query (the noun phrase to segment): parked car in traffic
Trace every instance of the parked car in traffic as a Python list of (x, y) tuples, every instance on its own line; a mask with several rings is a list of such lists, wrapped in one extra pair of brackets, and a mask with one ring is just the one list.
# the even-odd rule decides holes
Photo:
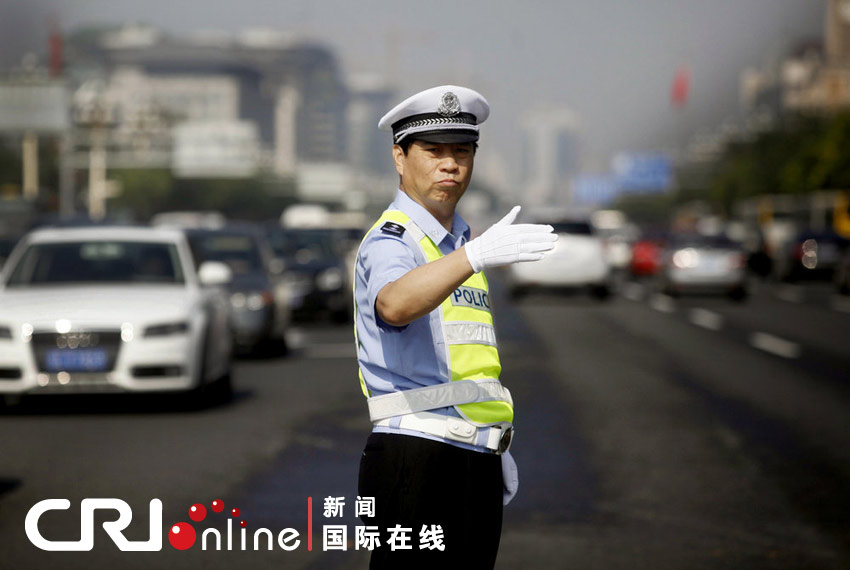
[(661, 270), (665, 245), (667, 240), (667, 235), (660, 233), (649, 233), (644, 235), (632, 244), (631, 258), (629, 264), (629, 271), (631, 276), (639, 278), (654, 276)]
[(27, 234), (11, 254), (0, 279), (0, 395), (78, 392), (129, 392), (188, 391), (210, 387), (221, 393), (229, 393), (232, 345), (226, 300), (218, 287), (229, 280), (230, 272), (223, 264), (207, 263), (197, 273), (184, 235), (176, 231), (126, 227), (48, 228)]
[(817, 279), (830, 280), (839, 264), (843, 251), (847, 248), (850, 241), (833, 232), (801, 231), (777, 253), (774, 263), (775, 276), (779, 279), (785, 281), (795, 281), (803, 279)]
[(352, 287), (346, 257), (352, 242), (351, 233), (331, 228), (283, 228), (273, 223), (266, 226), (269, 241), (277, 256), (283, 260), (286, 269), (285, 274), (290, 296), (290, 306), (295, 317), (314, 318), (327, 315), (336, 323), (349, 322), (352, 312)]
[(262, 232), (253, 225), (231, 225), (216, 229), (190, 228), (184, 230), (197, 266), (210, 261), (222, 262), (231, 270), (232, 278), (227, 286), (231, 311), (231, 322), (237, 350), (244, 353), (260, 350), (272, 351), (281, 354), (287, 351), (286, 334), (290, 320), (290, 313), (285, 286), (282, 281), (282, 264), (276, 259)]
[(547, 253), (542, 260), (532, 263), (518, 263), (506, 267), (510, 293), (513, 298), (521, 297), (533, 289), (552, 288), (583, 288), (600, 300), (606, 299), (611, 291), (611, 268), (601, 239), (596, 234), (590, 223), (584, 220), (556, 219), (558, 220), (535, 220), (536, 223), (547, 223), (552, 225), (559, 238), (553, 250)]
[(724, 236), (707, 236), (696, 234), (679, 234), (671, 237), (663, 254), (662, 267), (658, 275), (659, 290), (673, 296), (685, 293), (724, 293), (737, 300), (743, 300), (748, 296), (747, 273), (747, 256), (741, 244), (733, 241)]

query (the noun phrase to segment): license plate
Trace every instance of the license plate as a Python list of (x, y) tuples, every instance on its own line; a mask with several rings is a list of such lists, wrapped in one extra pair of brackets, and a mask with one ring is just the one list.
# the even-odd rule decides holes
[(49, 350), (46, 355), (46, 366), (48, 371), (55, 372), (61, 371), (74, 372), (84, 371), (89, 372), (105, 371), (108, 366), (108, 357), (105, 349), (78, 349), (68, 350), (68, 349)]

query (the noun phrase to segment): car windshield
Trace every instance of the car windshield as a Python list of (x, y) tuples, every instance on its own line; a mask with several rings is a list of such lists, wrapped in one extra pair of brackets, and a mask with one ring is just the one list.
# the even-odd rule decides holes
[(39, 243), (30, 245), (11, 272), (7, 286), (17, 286), (67, 283), (136, 283), (181, 284), (185, 282), (176, 246), (169, 243), (119, 241), (98, 241)]
[(264, 272), (264, 266), (260, 251), (256, 241), (251, 235), (239, 234), (211, 233), (190, 235), (189, 241), (196, 264), (199, 268), (203, 262), (212, 261), (222, 262), (228, 265), (234, 274), (242, 275), (251, 273)]
[(318, 260), (332, 258), (338, 256), (337, 241), (345, 237), (331, 230), (317, 229), (307, 230), (288, 230), (273, 233), (270, 240), (277, 255), (288, 258), (294, 258), (297, 263), (307, 263), (313, 260)]

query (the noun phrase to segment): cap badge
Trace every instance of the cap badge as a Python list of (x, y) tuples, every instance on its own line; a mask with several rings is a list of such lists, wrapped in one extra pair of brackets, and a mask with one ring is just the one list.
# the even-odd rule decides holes
[(460, 103), (457, 96), (451, 92), (447, 92), (442, 95), (441, 103), (437, 110), (440, 115), (448, 117), (456, 115), (461, 111)]

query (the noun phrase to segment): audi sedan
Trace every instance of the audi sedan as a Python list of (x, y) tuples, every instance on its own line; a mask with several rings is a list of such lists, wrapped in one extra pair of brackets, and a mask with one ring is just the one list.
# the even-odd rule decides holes
[(212, 387), (215, 394), (229, 391), (232, 345), (226, 298), (219, 288), (230, 280), (230, 270), (221, 264), (206, 264), (196, 273), (185, 237), (177, 230), (119, 227), (41, 229), (26, 235), (12, 253), (0, 279), (0, 396), (57, 392), (123, 392), (186, 391)]

